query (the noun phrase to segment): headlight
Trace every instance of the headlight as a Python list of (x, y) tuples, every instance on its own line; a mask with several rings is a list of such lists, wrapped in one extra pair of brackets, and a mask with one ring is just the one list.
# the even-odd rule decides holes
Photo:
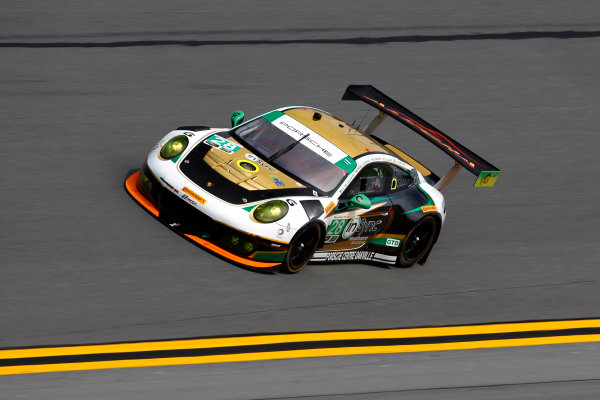
[(274, 222), (283, 218), (287, 215), (289, 208), (288, 204), (284, 201), (280, 200), (273, 200), (267, 202), (260, 205), (255, 209), (253, 214), (255, 219), (260, 222), (265, 223), (269, 223)]
[(189, 142), (188, 138), (184, 135), (179, 135), (174, 137), (164, 144), (160, 151), (160, 155), (163, 159), (168, 160), (172, 159), (180, 155), (186, 148)]
[(149, 195), (151, 195), (153, 187), (152, 182), (149, 178), (144, 172), (145, 171), (140, 171), (139, 178), (139, 182), (142, 189)]

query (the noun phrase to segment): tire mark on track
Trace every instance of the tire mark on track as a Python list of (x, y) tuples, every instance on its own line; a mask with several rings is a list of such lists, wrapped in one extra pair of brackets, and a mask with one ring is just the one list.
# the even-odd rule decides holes
[(0, 48), (111, 48), (134, 47), (171, 46), (185, 46), (192, 47), (238, 45), (278, 45), (301, 44), (339, 44), (362, 45), (397, 43), (411, 43), (463, 41), (498, 40), (558, 39), (571, 39), (594, 38), (600, 37), (600, 31), (530, 31), (495, 33), (461, 34), (426, 35), (413, 35), (369, 37), (306, 39), (281, 39), (267, 40), (257, 39), (241, 40), (237, 39), (227, 40), (148, 40), (101, 42), (0, 42)]

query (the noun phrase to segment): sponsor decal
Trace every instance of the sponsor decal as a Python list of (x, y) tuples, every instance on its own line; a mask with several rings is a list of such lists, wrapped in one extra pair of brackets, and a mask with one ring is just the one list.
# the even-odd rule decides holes
[(285, 183), (276, 178), (273, 178), (273, 180), (276, 185), (276, 186), (280, 187), (284, 187), (286, 186)]
[(386, 246), (395, 247), (399, 247), (401, 241), (397, 239), (388, 238), (386, 241)]
[(265, 162), (255, 155), (250, 153), (246, 153), (245, 155), (246, 159), (247, 159), (263, 167), (267, 170), (272, 173), (277, 173), (277, 171)]
[(349, 220), (344, 229), (341, 235), (343, 239), (347, 239), (354, 235), (359, 229), (359, 228), (361, 224), (361, 218), (358, 216), (356, 216)]
[(192, 132), (184, 132), (184, 135), (191, 138), (192, 137), (193, 137), (196, 135)]
[(326, 235), (329, 236), (336, 236), (336, 240), (340, 236), (345, 240), (349, 239), (353, 241), (364, 241), (369, 237), (380, 232), (383, 226), (384, 219), (366, 219), (356, 216), (354, 218), (348, 219), (341, 218), (332, 220), (327, 230)]
[(287, 199), (286, 201), (290, 206), (294, 206), (297, 205), (296, 201), (292, 199)]
[(425, 206), (421, 207), (422, 212), (426, 213), (429, 212), (433, 212), (438, 211), (437, 207), (435, 205), (431, 205), (429, 206)]
[(190, 198), (188, 195), (184, 194), (180, 197), (185, 200), (194, 206), (197, 206), (197, 202)]
[(349, 238), (349, 241), (354, 245), (366, 242), (368, 238), (368, 236), (354, 236)]
[(241, 146), (218, 135), (214, 134), (208, 138), (203, 141), (206, 144), (228, 154), (232, 154), (242, 148)]
[(284, 232), (284, 229), (280, 228), (279, 230), (278, 228), (277, 235), (278, 236), (280, 237), (283, 236)]
[(161, 181), (166, 185), (167, 185), (167, 187), (176, 193), (178, 193), (180, 192), (176, 189), (165, 180), (164, 178), (160, 177)]
[(498, 178), (499, 172), (497, 171), (482, 171), (479, 175), (474, 186), (477, 187), (493, 187), (497, 178)]
[(383, 219), (374, 219), (376, 220), (368, 219), (370, 220), (363, 219), (360, 225), (356, 231), (356, 235), (365, 236), (369, 236), (377, 233), (381, 230)]
[[(318, 140), (316, 137), (312, 139), (310, 135), (300, 143), (308, 143), (313, 147), (313, 151), (323, 155), (327, 158), (331, 158), (333, 155), (331, 151), (323, 146), (325, 144), (323, 140)], [(302, 131), (299, 127), (293, 126), (297, 124), (284, 120), (284, 118), (280, 118), (277, 122), (277, 127), (285, 132), (285, 129), (295, 133), (298, 135), (289, 135), (292, 136), (299, 136), (299, 138), (305, 136), (307, 133)], [(305, 129), (308, 131), (308, 134), (313, 134), (312, 130)], [(280, 127), (282, 127), (286, 128), (284, 129)]]
[(374, 252), (366, 251), (347, 251), (343, 252), (332, 252), (328, 253), (326, 257), (326, 261), (343, 261), (360, 260), (364, 260), (368, 261), (372, 260), (372, 259), (375, 254)]
[(325, 208), (325, 213), (328, 213), (329, 212), (334, 208), (335, 204), (333, 201), (329, 203)]
[(185, 193), (197, 200), (202, 204), (206, 204), (206, 200), (192, 190), (185, 186), (184, 186), (182, 190)]
[(339, 236), (340, 235), (327, 235), (325, 238), (325, 243), (334, 243), (338, 240)]

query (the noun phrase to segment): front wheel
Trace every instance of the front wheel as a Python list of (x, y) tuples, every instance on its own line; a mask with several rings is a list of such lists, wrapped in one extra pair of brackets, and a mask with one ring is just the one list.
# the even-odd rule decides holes
[(317, 248), (320, 239), (321, 233), (319, 226), (315, 223), (311, 223), (300, 230), (294, 237), (290, 243), (286, 257), (281, 267), (281, 272), (292, 273), (297, 273), (305, 266), (312, 257)]
[(433, 216), (426, 216), (417, 223), (406, 237), (400, 248), (396, 263), (397, 266), (405, 268), (411, 267), (427, 254), (433, 245), (438, 222)]

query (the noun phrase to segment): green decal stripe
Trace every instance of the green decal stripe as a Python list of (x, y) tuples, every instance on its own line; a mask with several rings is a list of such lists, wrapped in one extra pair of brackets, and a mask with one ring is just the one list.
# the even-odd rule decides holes
[(175, 163), (180, 159), (183, 153), (184, 152), (180, 153), (180, 154), (176, 156), (171, 159), (172, 162)]
[(269, 261), (280, 262), (284, 261), (286, 254), (286, 252), (258, 252), (254, 255), (254, 259), (259, 260)]
[(370, 201), (373, 203), (375, 203), (379, 201), (388, 201), (393, 198), (395, 198), (396, 197), (388, 196), (380, 196), (378, 197), (370, 198)]
[[(379, 238), (374, 238), (367, 241), (367, 243), (383, 246), (388, 246), (387, 244), (387, 240), (391, 238), (382, 237), (377, 237)], [(402, 243), (402, 239), (399, 239), (393, 238), (391, 239), (398, 241), (398, 243)], [(392, 247), (396, 247), (394, 246), (389, 246)]]
[(422, 189), (418, 184), (417, 187), (428, 199), (428, 202), (425, 204), (414, 209), (403, 213), (404, 214), (412, 213), (415, 212), (422, 211), (422, 207), (433, 205), (435, 204), (433, 200), (426, 191)]
[(243, 207), (243, 211), (244, 210), (248, 212), (249, 212), (255, 207), (254, 205), (252, 206)]
[(351, 173), (355, 169), (357, 165), (355, 160), (351, 157), (350, 156), (346, 156), (334, 164), (337, 166), (337, 167), (347, 172), (347, 173)]
[(266, 119), (270, 122), (272, 122), (284, 115), (284, 113), (276, 110), (263, 115), (261, 116)]
[(435, 204), (433, 200), (427, 192), (420, 187), (420, 185), (417, 185), (417, 188), (428, 198), (428, 202), (424, 205), (422, 206), (428, 206), (433, 205)]

